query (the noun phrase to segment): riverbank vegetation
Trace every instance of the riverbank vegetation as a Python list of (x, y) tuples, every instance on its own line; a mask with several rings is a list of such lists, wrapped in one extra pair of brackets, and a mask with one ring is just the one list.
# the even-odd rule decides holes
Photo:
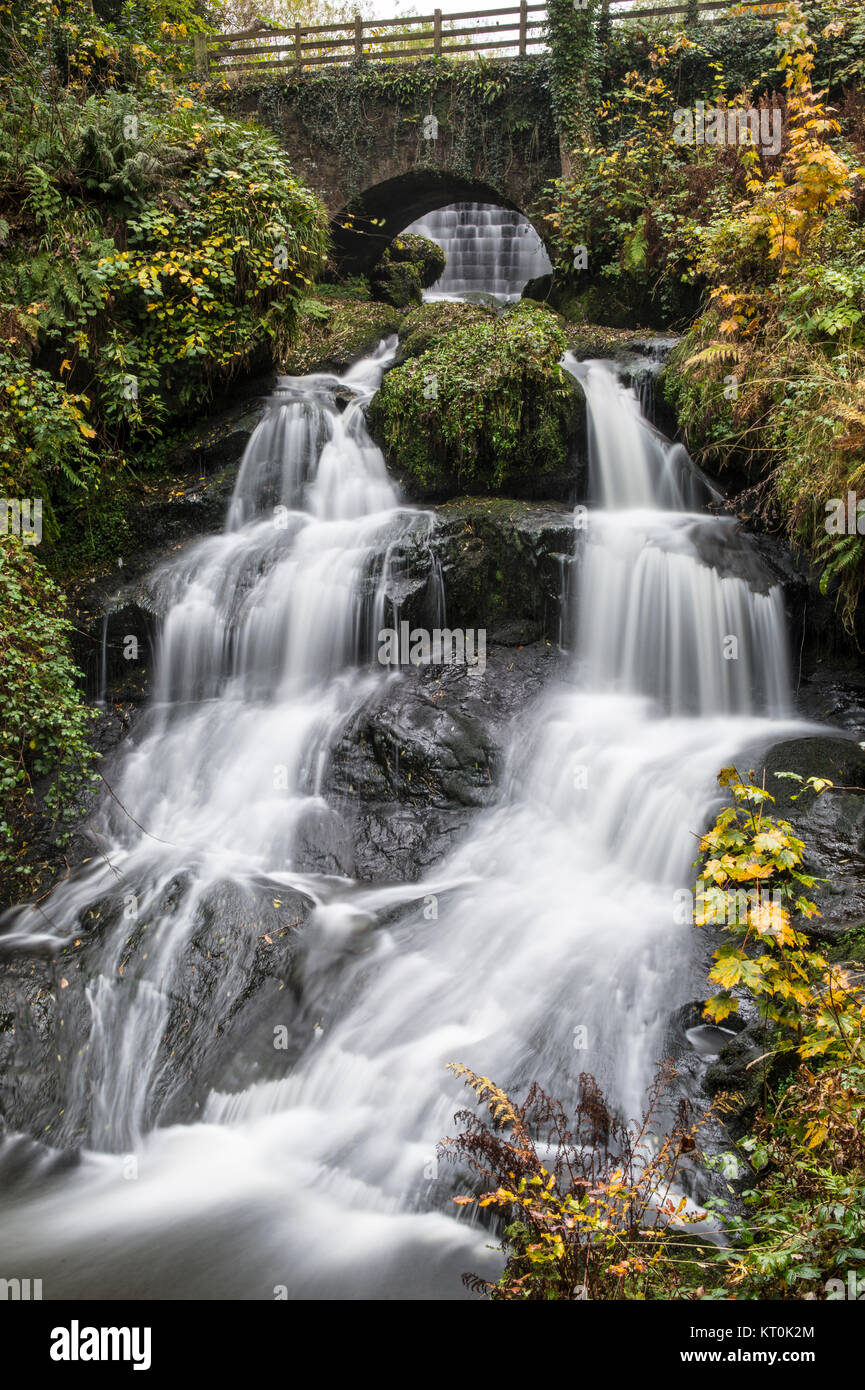
[(0, 496), (42, 500), (39, 556), (24, 553), (5, 532), (0, 543), (3, 617), (8, 667), (43, 652), (30, 692), (11, 678), (7, 693), (8, 738), (0, 793), (13, 789), (15, 806), (55, 756), (65, 792), (80, 754), (83, 712), (61, 618), (62, 598), (47, 577), (42, 562), (62, 572), (64, 551), (72, 551), (77, 565), (115, 563), (128, 538), (123, 509), (131, 479), (162, 463), (165, 433), (200, 412), (229, 382), (268, 363), (294, 336), (310, 287), (326, 261), (327, 219), (318, 198), (294, 179), (285, 154), (268, 132), (229, 120), (200, 101), (184, 73), (185, 49), (179, 42), (204, 24), (191, 0), (171, 0), (166, 5), (97, 7), (75, 0), (59, 11), (46, 0), (0, 7), (0, 365)]
[[(750, 1061), (759, 1100), (744, 1124), (745, 1097), (721, 1090), (700, 1114), (680, 1099), (673, 1124), (665, 1129), (661, 1118), (674, 1090), (676, 1073), (672, 1060), (662, 1065), (640, 1122), (614, 1117), (593, 1078), (584, 1074), (573, 1114), (534, 1085), (521, 1105), (487, 1079), (454, 1064), (492, 1118), (460, 1111), (461, 1133), (442, 1142), (441, 1153), (479, 1178), (482, 1192), (454, 1200), (498, 1213), (505, 1270), (497, 1283), (466, 1277), (469, 1286), (495, 1300), (602, 1299), (744, 1300), (857, 1297), (865, 1279), (865, 985), (855, 964), (839, 965), (809, 937), (806, 923), (820, 913), (809, 895), (816, 881), (807, 869), (807, 849), (788, 822), (771, 816), (772, 793), (730, 767), (718, 777), (730, 800), (701, 839), (694, 926), (713, 929), (720, 938), (708, 979), (717, 992), (704, 1002), (704, 1017), (712, 1023), (727, 1022), (742, 1006), (749, 1015)], [(722, 1193), (697, 1206), (684, 1196), (695, 1161), (717, 1172)], [(721, 1219), (729, 1245), (705, 1240), (700, 1229), (708, 1218)], [(797, 778), (803, 797), (832, 793), (831, 781)], [(728, 1121), (739, 1142), (719, 1152), (717, 1126)]]
[(0, 568), (0, 860), (0, 889), (23, 895), (28, 890), (31, 859), (27, 852), (35, 818), (33, 787), (52, 773), (40, 813), (59, 820), (75, 806), (78, 795), (92, 777), (93, 756), (87, 738), (92, 715), (79, 698), (77, 674), (69, 650), (70, 623), (64, 615), (63, 595), (35, 558), (32, 549), (15, 536), (4, 536)]
[[(618, 74), (619, 89), (600, 104), (597, 140), (574, 151), (574, 170), (557, 183), (548, 217), (557, 262), (552, 304), (572, 316), (624, 325), (644, 322), (686, 330), (666, 375), (666, 391), (693, 455), (712, 471), (725, 473), (739, 510), (766, 527), (780, 527), (821, 567), (824, 587), (837, 592), (844, 620), (853, 630), (865, 576), (865, 538), (854, 525), (827, 530), (827, 508), (861, 488), (865, 435), (865, 105), (865, 17), (842, 3), (777, 5), (774, 24), (750, 21), (751, 55), (730, 37), (684, 27), (675, 34), (624, 35), (607, 61)], [(733, 120), (745, 115), (770, 136), (758, 144), (727, 139)], [(716, 109), (723, 113), (719, 143), (700, 142)]]
[[(47, 538), (57, 540), (64, 525), (79, 525), (86, 510), (97, 520), (100, 501), (131, 455), (140, 456), (170, 422), (200, 411), (219, 386), (269, 359), (268, 347), (289, 340), (306, 289), (325, 263), (326, 219), (318, 199), (294, 180), (284, 154), (267, 133), (229, 121), (196, 100), (185, 85), (170, 82), (147, 43), (148, 28), (137, 38), (104, 24), (83, 3), (59, 24), (47, 5), (4, 25), (9, 64), (2, 76), (0, 195), (3, 241), (0, 263), (0, 297), (7, 339), (0, 433), (0, 481), (4, 495), (43, 497)], [(50, 59), (64, 36), (75, 41), (75, 61), (63, 78)]]
[[(7, 534), (0, 541), (0, 658), (5, 676), (0, 744), (0, 828), (7, 837), (0, 879), (18, 898), (27, 890), (28, 818), (44, 778), (54, 777), (45, 808), (60, 818), (87, 786), (93, 767), (61, 593), (46, 567), (113, 561), (129, 538), (123, 509), (130, 481), (160, 466), (169, 437), (236, 380), (276, 362), (291, 371), (340, 370), (398, 328), (401, 348), (370, 413), (388, 452), (415, 484), (442, 493), (542, 487), (567, 467), (579, 401), (558, 361), (571, 338), (558, 312), (527, 302), (500, 315), (484, 305), (412, 305), (441, 262), (407, 238), (391, 248), (374, 285), (318, 285), (327, 260), (327, 219), (319, 199), (297, 180), (274, 136), (209, 104), (180, 42), (206, 25), (193, 0), (117, 5), (0, 3), (0, 494), (43, 500), (44, 545), (39, 553)], [(545, 211), (557, 271), (549, 305), (583, 326), (586, 345), (642, 323), (685, 330), (665, 383), (697, 460), (730, 476), (750, 517), (785, 529), (818, 563), (853, 628), (865, 579), (865, 534), (825, 529), (826, 503), (861, 488), (865, 466), (865, 20), (858, 10), (826, 0), (781, 7), (775, 26), (737, 20), (711, 29), (623, 26), (607, 36), (605, 57), (582, 30), (580, 94), (607, 91), (591, 123), (568, 108), (567, 63), (466, 64), (452, 84), (441, 64), (286, 79), (263, 114), (288, 95), (348, 168), (359, 169), (372, 130), (358, 120), (366, 100), (392, 100), (404, 116), (447, 111), (453, 170), (469, 178), (480, 147), (496, 176), (520, 139), (534, 152), (551, 123), (550, 92), (561, 129), (581, 140)], [(827, 1281), (865, 1273), (865, 1072), (860, 984), (809, 937), (806, 850), (787, 825), (765, 815), (766, 790), (730, 774), (725, 781), (733, 800), (701, 844), (705, 873), (726, 903), (730, 881), (748, 892), (770, 884), (781, 902), (747, 907), (721, 930), (707, 1011), (720, 1024), (746, 1002), (756, 1014), (758, 1091), (747, 1131), (728, 1156), (716, 1154), (732, 1248), (714, 1249), (677, 1186), (701, 1156), (708, 1129), (741, 1104), (723, 1091), (704, 1117), (680, 1108), (657, 1148), (649, 1137), (669, 1101), (675, 1073), (665, 1065), (639, 1124), (616, 1117), (589, 1076), (568, 1111), (536, 1088), (518, 1105), (487, 1079), (458, 1068), (493, 1122), (468, 1114), (447, 1151), (483, 1177), (487, 1189), (470, 1199), (502, 1217), (506, 1269), (492, 1299), (825, 1297)], [(677, 142), (675, 113), (696, 103), (780, 120), (780, 148)]]

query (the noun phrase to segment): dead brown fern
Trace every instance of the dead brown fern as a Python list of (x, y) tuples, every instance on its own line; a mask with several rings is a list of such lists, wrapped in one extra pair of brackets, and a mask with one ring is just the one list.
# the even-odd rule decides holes
[[(536, 1082), (518, 1105), (500, 1087), (461, 1064), (450, 1064), (490, 1112), (491, 1120), (468, 1109), (455, 1115), (462, 1132), (441, 1142), (438, 1153), (453, 1162), (463, 1162), (483, 1181), (484, 1192), (454, 1199), (457, 1205), (496, 1209), (503, 1217), (502, 1246), (507, 1258), (503, 1277), (495, 1284), (474, 1274), (463, 1276), (467, 1287), (497, 1300), (641, 1298), (651, 1286), (658, 1296), (672, 1296), (681, 1283), (682, 1243), (690, 1224), (703, 1219), (674, 1188), (684, 1165), (700, 1155), (699, 1133), (712, 1111), (695, 1120), (685, 1099), (671, 1100), (677, 1071), (669, 1060), (660, 1066), (640, 1120), (627, 1122), (615, 1115), (594, 1077), (582, 1073), (573, 1117)], [(661, 1116), (669, 1116), (665, 1131)]]

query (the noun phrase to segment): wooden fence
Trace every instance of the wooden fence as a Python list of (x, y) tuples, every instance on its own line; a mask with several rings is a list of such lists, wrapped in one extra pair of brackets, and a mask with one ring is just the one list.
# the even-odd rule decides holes
[[(361, 62), (366, 59), (392, 60), (456, 56), (506, 49), (522, 57), (545, 44), (545, 4), (530, 4), (523, 0), (518, 6), (445, 15), (438, 8), (430, 15), (368, 20), (358, 15), (350, 22), (273, 29), (265, 25), (224, 35), (196, 35), (193, 40), (195, 68), (199, 76), (239, 74), (252, 70), (291, 67), (297, 70), (324, 65)], [(700, 0), (696, 5), (685, 2), (632, 10), (632, 0), (603, 0), (603, 9), (611, 21), (638, 20), (694, 15), (702, 22), (717, 23), (730, 18), (731, 9), (743, 14), (756, 10), (754, 18), (772, 18), (772, 14), (758, 12), (781, 8), (770, 0)]]

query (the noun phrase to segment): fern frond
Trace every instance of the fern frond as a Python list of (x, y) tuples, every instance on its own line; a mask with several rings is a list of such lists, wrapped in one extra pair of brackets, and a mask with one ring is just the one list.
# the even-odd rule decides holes
[(524, 1121), (524, 1113), (511, 1100), (505, 1091), (498, 1087), (487, 1077), (481, 1076), (461, 1063), (449, 1063), (446, 1068), (463, 1079), (465, 1083), (475, 1094), (479, 1102), (486, 1104), (494, 1119), (496, 1128), (511, 1126), (513, 1143), (523, 1153), (533, 1148), (533, 1142)]
[(689, 367), (706, 364), (737, 363), (742, 360), (742, 353), (741, 348), (734, 344), (717, 342), (709, 345), (686, 360), (685, 366)]

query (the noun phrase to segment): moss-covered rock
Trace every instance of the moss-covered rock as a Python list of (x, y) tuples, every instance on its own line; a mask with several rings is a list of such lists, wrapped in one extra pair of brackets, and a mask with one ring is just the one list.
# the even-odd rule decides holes
[(412, 304), (419, 304), (422, 300), (421, 267), (416, 263), (407, 261), (386, 265), (380, 265), (372, 281), (373, 291), (377, 298), (398, 308), (405, 308)]
[(443, 271), (446, 261), (445, 252), (434, 242), (416, 234), (402, 234), (389, 244), (369, 280), (374, 298), (400, 308), (421, 303), (423, 289), (432, 287)]
[(622, 329), (591, 323), (570, 324), (566, 331), (568, 346), (579, 359), (598, 358), (617, 358), (644, 349), (647, 341), (645, 334), (627, 329)]
[(280, 370), (291, 375), (302, 375), (312, 372), (343, 372), (357, 359), (373, 351), (381, 339), (396, 332), (401, 322), (401, 313), (393, 305), (355, 298), (331, 298), (323, 291), (302, 320), (300, 337), (280, 363)]
[(574, 281), (558, 272), (552, 272), (528, 281), (522, 291), (522, 299), (543, 303), (550, 309), (554, 310), (569, 322), (582, 323), (586, 320), (587, 314), (581, 298), (580, 291)]
[(490, 306), (472, 302), (439, 301), (426, 303), (411, 309), (403, 316), (399, 331), (399, 343), (394, 365), (399, 366), (412, 357), (417, 357), (449, 337), (455, 329), (490, 321), (496, 317), (496, 311)]
[(567, 475), (571, 446), (584, 418), (585, 405), (581, 390), (559, 365), (567, 340), (554, 315), (526, 301), (501, 316), (454, 314), (450, 330), (434, 337), (429, 347), (388, 372), (370, 407), (369, 418), (389, 460), (419, 496), (445, 498), (460, 490), (494, 494), (505, 489), (522, 496), (555, 495)]
[(858, 926), (844, 933), (829, 949), (827, 953), (831, 961), (857, 966), (865, 966), (865, 921)]
[(644, 277), (631, 275), (623, 268), (615, 274), (569, 273), (559, 270), (528, 282), (522, 292), (522, 298), (545, 303), (572, 323), (608, 326), (612, 329), (634, 331), (645, 325), (652, 331), (664, 331), (674, 324), (681, 326), (690, 322), (699, 310), (700, 294), (694, 286), (681, 284), (675, 294), (668, 290), (667, 299), (663, 304), (657, 302)]
[(445, 268), (446, 262), (445, 252), (437, 243), (430, 239), (417, 234), (403, 234), (392, 241), (385, 254), (385, 258), (393, 262), (410, 261), (420, 265), (422, 288), (428, 289), (439, 279)]
[(551, 271), (526, 282), (522, 291), (521, 298), (545, 303), (549, 300), (553, 287), (553, 275)]

